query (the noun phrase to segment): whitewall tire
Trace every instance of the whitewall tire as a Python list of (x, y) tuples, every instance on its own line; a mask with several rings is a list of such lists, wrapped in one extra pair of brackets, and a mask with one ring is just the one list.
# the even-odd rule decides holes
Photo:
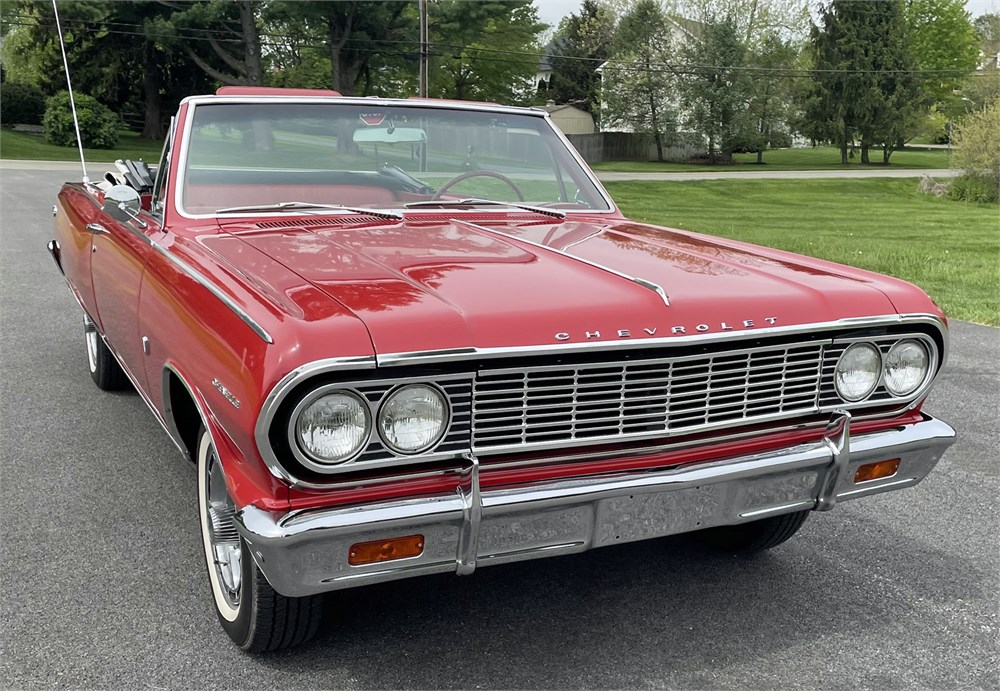
[(283, 596), (273, 590), (255, 563), (245, 542), (238, 534), (234, 521), (236, 510), (226, 487), (224, 470), (216, 452), (210, 435), (203, 427), (199, 434), (197, 449), (198, 508), (204, 555), (214, 607), (220, 624), (236, 645), (247, 652), (261, 652), (277, 650), (301, 644), (314, 636), (322, 620), (323, 599), (321, 595), (296, 598)]

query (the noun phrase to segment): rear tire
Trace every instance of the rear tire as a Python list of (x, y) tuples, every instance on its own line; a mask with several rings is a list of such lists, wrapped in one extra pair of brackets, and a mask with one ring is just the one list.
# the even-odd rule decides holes
[(286, 597), (274, 591), (256, 564), (245, 542), (236, 530), (234, 520), (236, 511), (225, 484), (225, 476), (209, 435), (202, 427), (197, 448), (199, 513), (204, 550), (215, 611), (222, 627), (239, 649), (254, 653), (274, 651), (298, 645), (312, 638), (318, 630), (323, 615), (323, 596)]
[(95, 323), (85, 313), (84, 318), (84, 332), (90, 373), (93, 380), (99, 389), (106, 391), (117, 391), (126, 389), (130, 386), (130, 382), (98, 331)]
[(774, 548), (791, 538), (803, 524), (811, 511), (802, 511), (735, 525), (716, 527), (693, 533), (700, 540), (718, 549), (732, 553), (743, 554), (752, 554)]

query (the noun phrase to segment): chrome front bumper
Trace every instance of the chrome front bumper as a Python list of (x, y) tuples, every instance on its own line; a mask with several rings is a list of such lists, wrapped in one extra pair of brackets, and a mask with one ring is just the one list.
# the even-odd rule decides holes
[[(478, 462), (471, 458), (455, 492), (445, 495), (277, 515), (249, 506), (239, 512), (236, 525), (273, 589), (287, 596), (299, 596), (433, 573), (469, 574), (481, 566), (566, 554), (603, 546), (670, 535), (808, 509), (828, 510), (838, 502), (915, 485), (924, 478), (955, 439), (953, 428), (928, 416), (920, 422), (851, 439), (849, 413), (835, 414), (821, 441), (737, 458), (658, 470), (570, 479), (481, 491)], [(416, 557), (359, 566), (348, 565), (349, 550), (352, 544), (414, 534), (424, 535), (424, 551)], [(896, 458), (902, 462), (892, 477), (856, 484), (852, 481), (859, 465)]]

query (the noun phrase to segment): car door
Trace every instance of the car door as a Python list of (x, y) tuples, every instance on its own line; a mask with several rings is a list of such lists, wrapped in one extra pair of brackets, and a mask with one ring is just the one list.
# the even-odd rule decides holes
[(159, 223), (148, 213), (142, 212), (139, 221), (119, 222), (103, 212), (97, 221), (88, 226), (93, 234), (91, 273), (99, 325), (110, 347), (114, 351), (132, 379), (145, 389), (146, 385), (142, 360), (143, 346), (139, 333), (138, 306), (144, 267), (149, 254), (153, 250), (151, 241), (160, 231)]

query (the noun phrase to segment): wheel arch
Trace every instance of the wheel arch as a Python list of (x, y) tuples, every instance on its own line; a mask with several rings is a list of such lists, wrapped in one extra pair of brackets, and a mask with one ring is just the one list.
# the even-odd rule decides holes
[(199, 431), (203, 426), (214, 439), (215, 433), (194, 390), (173, 364), (167, 363), (162, 369), (162, 390), (164, 417), (170, 433), (184, 450), (188, 461), (195, 463), (197, 458)]

